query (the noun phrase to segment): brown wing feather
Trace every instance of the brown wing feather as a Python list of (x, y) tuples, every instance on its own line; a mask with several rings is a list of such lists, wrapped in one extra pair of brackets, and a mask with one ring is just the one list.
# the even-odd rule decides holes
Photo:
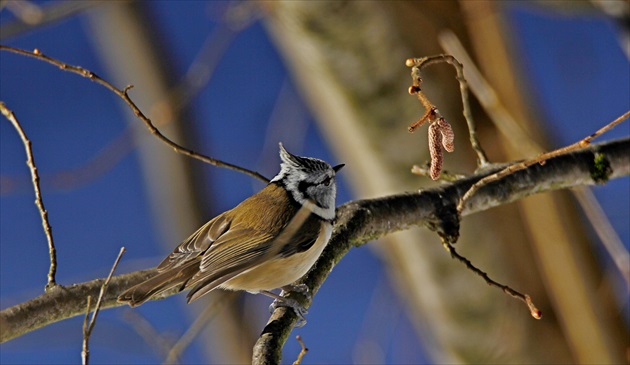
[[(190, 303), (231, 279), (266, 262), (271, 261), (276, 258), (285, 256), (289, 252), (301, 252), (311, 247), (314, 242), (313, 238), (319, 231), (319, 219), (311, 215), (310, 204), (305, 204), (291, 220), (287, 226), (282, 229), (280, 234), (276, 235), (250, 228), (234, 226), (227, 232), (204, 254), (200, 267), (201, 271), (196, 274), (191, 280), (186, 283), (186, 288), (192, 287), (187, 297)], [(305, 235), (298, 232), (310, 218), (315, 218), (306, 225), (315, 229), (306, 228), (306, 232), (311, 233)]]
[(249, 269), (259, 264), (260, 259), (269, 251), (273, 236), (250, 228), (242, 227), (233, 227), (216, 241), (214, 245), (204, 253), (199, 267), (200, 271), (186, 283), (186, 288), (193, 288), (188, 295), (189, 301), (194, 300), (228, 280)]
[(214, 242), (230, 228), (231, 220), (229, 214), (223, 213), (208, 222), (175, 248), (171, 254), (167, 257), (158, 265), (157, 270), (161, 272), (177, 267), (199, 256), (211, 247)]
[(200, 260), (196, 259), (172, 269), (162, 272), (155, 276), (127, 290), (118, 296), (118, 302), (127, 302), (130, 306), (134, 307), (143, 303), (153, 296), (161, 293), (175, 287), (180, 286), (181, 291), (185, 283), (198, 272), (198, 265)]
[(174, 249), (174, 251), (158, 265), (157, 269), (159, 274), (127, 290), (118, 296), (118, 302), (126, 302), (133, 307), (141, 304), (153, 296), (175, 287), (180, 286), (180, 290), (183, 290), (185, 283), (191, 279), (199, 270), (199, 266), (201, 262), (201, 254), (206, 250), (223, 234), (228, 230), (231, 222), (230, 217), (224, 213), (211, 220), (199, 229)]

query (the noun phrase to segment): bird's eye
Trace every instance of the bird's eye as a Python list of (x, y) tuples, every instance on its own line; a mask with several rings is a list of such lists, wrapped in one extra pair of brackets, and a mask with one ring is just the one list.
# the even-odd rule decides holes
[(327, 177), (323, 182), (324, 185), (326, 186), (330, 186), (331, 182), (332, 182), (332, 178), (331, 177)]

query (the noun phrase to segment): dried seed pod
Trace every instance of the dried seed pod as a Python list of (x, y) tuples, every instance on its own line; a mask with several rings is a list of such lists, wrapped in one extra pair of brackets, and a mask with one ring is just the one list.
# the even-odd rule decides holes
[(441, 172), (443, 159), (442, 146), (441, 146), (443, 137), (440, 132), (440, 128), (438, 124), (434, 122), (435, 123), (431, 123), (428, 129), (428, 143), (431, 159), (430, 176), (433, 180), (437, 180), (439, 177)]

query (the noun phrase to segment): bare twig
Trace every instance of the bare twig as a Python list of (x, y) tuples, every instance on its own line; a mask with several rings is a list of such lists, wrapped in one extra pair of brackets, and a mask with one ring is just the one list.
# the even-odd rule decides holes
[(497, 287), (513, 297), (522, 300), (527, 305), (532, 317), (536, 319), (542, 319), (542, 312), (536, 308), (529, 295), (521, 293), (506, 285), (501, 284), (492, 279), (484, 272), (476, 267), (465, 257), (457, 253), (454, 247), (449, 243), (442, 239), (442, 244), (445, 249), (452, 257), (465, 264), (467, 268), (483, 278), (488, 285)]
[[(173, 111), (162, 111), (167, 105), (178, 111), (186, 107), (191, 101), (211, 79), (218, 64), (234, 38), (240, 31), (251, 23), (255, 16), (252, 9), (247, 9), (248, 5), (244, 3), (229, 4), (223, 17), (227, 19), (219, 23), (207, 37), (197, 54), (190, 64), (185, 74), (180, 77), (176, 85), (169, 90), (166, 99), (157, 101), (148, 108), (148, 115), (172, 115)], [(107, 171), (130, 152), (139, 140), (133, 137), (135, 129), (143, 126), (136, 124), (129, 124), (117, 136), (94, 156), (81, 165), (68, 170), (62, 170), (48, 176), (44, 176), (51, 186), (66, 189), (78, 186), (93, 180)], [(172, 122), (172, 117), (161, 120), (155, 121), (156, 126), (162, 127)], [(12, 177), (3, 176), (3, 179), (9, 179), (14, 185), (22, 182)], [(60, 3), (59, 7), (69, 3)]]
[(0, 101), (0, 110), (5, 117), (9, 120), (19, 134), (25, 149), (27, 157), (27, 164), (31, 172), (32, 182), (36, 198), (35, 203), (40, 213), (45, 234), (48, 242), (50, 261), (50, 266), (47, 278), (47, 283), (45, 287), (47, 291), (57, 286), (55, 276), (57, 267), (56, 252), (52, 234), (52, 229), (49, 223), (48, 217), (48, 213), (44, 206), (39, 183), (40, 180), (34, 159), (31, 146), (31, 142), (27, 137), (15, 115), (12, 111), (8, 109), (4, 103)]
[(305, 344), (302, 339), (301, 336), (297, 335), (296, 338), (296, 339), (299, 343), (301, 346), (301, 350), (297, 357), (297, 358), (293, 363), (293, 365), (300, 365), (303, 359), (303, 358), (309, 350), (305, 345)]
[[(135, 129), (144, 127), (138, 124), (128, 124), (125, 128), (94, 156), (81, 165), (68, 170), (59, 171), (47, 177), (52, 186), (65, 189), (79, 186), (95, 179), (107, 171), (130, 152), (139, 140), (133, 138)], [(218, 59), (233, 37), (231, 33), (222, 38), (216, 33), (224, 34), (218, 31), (226, 27), (218, 27), (217, 31), (208, 36), (202, 50), (193, 61), (188, 71), (168, 93), (169, 104), (177, 110), (183, 108), (194, 97), (210, 78)], [(159, 100), (150, 107), (148, 115), (164, 115), (168, 113), (157, 112), (166, 105), (166, 100)], [(164, 120), (155, 121), (157, 126), (162, 127), (172, 122), (172, 117)], [(218, 50), (214, 48), (212, 52), (207, 51), (208, 44), (215, 45), (219, 44)], [(207, 65), (204, 69), (201, 65)], [(14, 179), (9, 177), (5, 178)]]
[(466, 65), (465, 75), (470, 89), (492, 121), (499, 131), (525, 155), (532, 155), (540, 153), (545, 150), (535, 142), (531, 136), (513, 117), (499, 99), (498, 95), (484, 78), (455, 34), (451, 31), (443, 31), (439, 36), (439, 40), (441, 45), (447, 53), (451, 54)]
[(208, 323), (215, 317), (225, 304), (233, 302), (235, 296), (235, 292), (231, 292), (224, 296), (222, 296), (222, 300), (216, 300), (210, 305), (206, 307), (189, 328), (170, 349), (164, 362), (164, 364), (171, 364), (176, 362), (178, 358), (183, 352), (192, 342), (205, 326)]
[(29, 51), (3, 45), (0, 45), (0, 50), (3, 50), (18, 54), (35, 58), (49, 63), (59, 67), (60, 69), (80, 75), (89, 79), (105, 87), (123, 99), (133, 112), (145, 125), (149, 131), (161, 141), (170, 147), (176, 152), (215, 166), (227, 168), (249, 175), (265, 182), (269, 181), (267, 178), (257, 172), (229, 163), (197, 153), (176, 143), (165, 136), (157, 129), (153, 123), (139, 108), (128, 95), (128, 91), (134, 86), (130, 85), (121, 90), (91, 71), (78, 66), (73, 66), (43, 54), (37, 49)]
[(97, 316), (100, 310), (102, 300), (108, 285), (120, 260), (125, 251), (125, 247), (121, 247), (120, 251), (112, 267), (108, 276), (101, 287), (99, 295), (91, 320), (88, 325), (88, 320), (91, 303), (91, 296), (88, 295), (87, 300), (87, 307), (83, 325), (83, 333), (82, 362), (85, 365), (89, 364), (89, 340), (96, 321)]
[[(580, 146), (572, 148), (566, 151), (569, 151), (575, 150), (577, 148), (581, 148), (586, 147), (590, 144), (592, 140), (603, 134), (607, 132), (625, 120), (630, 117), (630, 109), (621, 116), (617, 118), (613, 121), (601, 128), (591, 135), (576, 143)], [(573, 146), (568, 146), (571, 147)]]
[(93, 0), (91, 1), (54, 1), (42, 3), (31, 1), (2, 1), (0, 5), (0, 10), (2, 10), (2, 5), (6, 4), (8, 10), (14, 14), (17, 19), (5, 21), (0, 27), (0, 39), (6, 39), (15, 37), (32, 30), (38, 27), (42, 27), (49, 24), (62, 21), (76, 14), (89, 9), (106, 3), (106, 0)]
[(560, 148), (556, 150), (541, 154), (535, 158), (511, 165), (496, 173), (485, 177), (474, 184), (470, 188), (462, 197), (459, 202), (457, 207), (458, 213), (461, 213), (467, 200), (481, 188), (489, 183), (500, 179), (515, 172), (526, 168), (535, 164), (543, 164), (548, 160), (557, 156), (589, 146), (592, 140), (599, 136), (630, 117), (630, 111), (628, 111), (589, 136), (571, 145)]
[(85, 365), (89, 363), (89, 336), (90, 336), (89, 332), (91, 332), (89, 326), (89, 316), (91, 309), (92, 296), (88, 295), (86, 309), (83, 324), (83, 339), (81, 356), (82, 358), (82, 364)]
[(191, 101), (211, 79), (217, 66), (234, 38), (244, 29), (253, 23), (257, 16), (257, 7), (253, 4), (246, 2), (230, 2), (225, 9), (217, 26), (207, 37), (197, 54), (190, 64), (186, 72), (175, 87), (169, 91), (171, 101), (177, 109), (181, 109)]
[[(412, 85), (409, 89), (409, 94), (415, 94), (426, 110), (425, 114), (409, 127), (409, 131), (412, 132), (418, 127), (427, 121), (439, 121), (443, 125), (448, 124), (445, 119), (441, 116), (437, 108), (426, 96), (421, 90), (422, 82), (421, 73), (422, 69), (430, 65), (438, 63), (447, 63), (451, 65), (455, 68), (459, 84), (463, 107), (463, 114), (468, 126), (471, 145), (477, 156), (478, 160), (478, 164), (481, 168), (489, 163), (485, 153), (479, 143), (476, 134), (476, 127), (472, 115), (469, 103), (468, 86), (463, 71), (463, 65), (454, 57), (450, 55), (437, 55), (433, 56), (420, 58), (410, 58), (406, 60), (406, 66), (412, 68)], [(450, 138), (452, 147), (452, 129)], [(445, 148), (450, 152), (448, 148), (445, 143)], [(450, 125), (448, 127), (450, 131)]]
[(175, 342), (171, 337), (163, 335), (156, 330), (150, 322), (137, 311), (130, 309), (126, 309), (123, 313), (123, 317), (126, 322), (130, 324), (138, 335), (152, 348), (157, 352), (159, 352), (160, 357), (166, 357), (173, 343)]
[(611, 224), (602, 208), (598, 202), (591, 189), (585, 187), (572, 189), (573, 194), (579, 203), (583, 208), (585, 214), (591, 223), (592, 227), (598, 235), (626, 284), (626, 290), (630, 290), (630, 256), (619, 236)]
[[(526, 143), (529, 150), (540, 150), (540, 147), (533, 143), (530, 138), (522, 138), (528, 134), (520, 127), (503, 107), (499, 104), (497, 96), (473, 65), (471, 63), (470, 74), (471, 79), (476, 86), (476, 94), (481, 103), (488, 111), (493, 120), (502, 121), (496, 124), (502, 132), (507, 135), (517, 135), (521, 138), (514, 138), (521, 143)], [(576, 150), (588, 146), (594, 138), (598, 137), (626, 119), (630, 116), (630, 111), (629, 111), (589, 136), (571, 145), (546, 153), (541, 154), (534, 159), (525, 161), (518, 164), (509, 166), (493, 175), (490, 175), (474, 184), (461, 199), (458, 205), (458, 211), (461, 212), (466, 200), (476, 192), (482, 186), (515, 172), (537, 163), (541, 163), (560, 154)], [(465, 52), (452, 32), (442, 33), (441, 40), (442, 45), (448, 45), (451, 49), (459, 52), (461, 57), (467, 59)]]
[[(466, 75), (470, 88), (496, 127), (519, 152), (524, 155), (533, 155), (541, 153), (544, 149), (536, 143), (523, 127), (519, 124), (501, 102), (495, 91), (482, 75), (475, 65), (458, 37), (450, 29), (440, 33), (439, 38), (440, 45), (448, 53), (453, 55), (466, 65)], [(593, 193), (591, 189), (584, 187), (571, 190), (601, 241), (607, 251), (614, 262), (626, 283), (626, 289), (630, 291), (630, 256)]]
[[(442, 170), (439, 179), (444, 181), (453, 182), (462, 179), (466, 177), (466, 175), (454, 173), (444, 170)], [(413, 165), (411, 169), (411, 173), (420, 176), (430, 176), (430, 163), (427, 163), (425, 166)]]

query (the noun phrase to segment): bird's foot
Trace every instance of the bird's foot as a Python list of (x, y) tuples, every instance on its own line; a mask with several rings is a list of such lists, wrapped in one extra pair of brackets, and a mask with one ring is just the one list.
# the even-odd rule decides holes
[(282, 291), (280, 295), (283, 296), (287, 295), (290, 292), (295, 292), (303, 295), (308, 299), (306, 300), (311, 300), (312, 298), (308, 286), (305, 284), (292, 284), (281, 287)]
[[(294, 327), (300, 327), (304, 326), (307, 322), (305, 316), (308, 312), (307, 309), (296, 300), (292, 298), (286, 298), (285, 296), (288, 292), (284, 290), (285, 286), (280, 295), (267, 291), (261, 291), (261, 293), (271, 297), (275, 299), (268, 308), (272, 314), (278, 307), (287, 307), (293, 309), (298, 318), (298, 320)], [(305, 285), (306, 289), (306, 294), (303, 295), (308, 295), (308, 289)]]

